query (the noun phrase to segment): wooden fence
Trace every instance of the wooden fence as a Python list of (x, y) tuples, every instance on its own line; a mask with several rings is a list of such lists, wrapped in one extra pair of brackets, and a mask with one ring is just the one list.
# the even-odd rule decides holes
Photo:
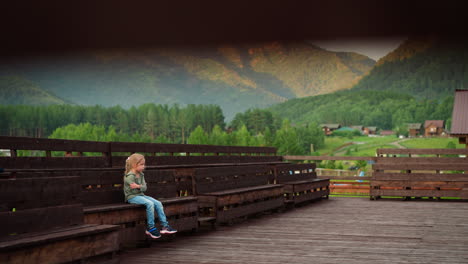
[(417, 198), (446, 198), (468, 199), (468, 161), (467, 157), (468, 153), (468, 149), (379, 149), (377, 152), (378, 156), (373, 167), (374, 172), (371, 181), (371, 188), (370, 195), (372, 199), (402, 197), (406, 199)]
[(316, 169), (319, 178), (330, 178), (330, 195), (366, 196), (372, 199), (387, 198), (402, 198), (406, 199), (417, 198), (445, 198), (468, 199), (468, 149), (377, 149), (377, 157), (346, 157), (324, 156), (284, 156), (285, 160), (297, 161), (338, 160), (361, 160), (372, 161), (372, 172), (365, 177), (354, 176), (355, 172), (339, 170)]

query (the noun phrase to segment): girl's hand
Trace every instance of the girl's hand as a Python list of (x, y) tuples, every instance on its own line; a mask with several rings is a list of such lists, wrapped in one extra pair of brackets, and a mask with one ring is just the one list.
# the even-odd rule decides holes
[(141, 186), (135, 183), (131, 183), (130, 186), (131, 189), (137, 189), (141, 187)]

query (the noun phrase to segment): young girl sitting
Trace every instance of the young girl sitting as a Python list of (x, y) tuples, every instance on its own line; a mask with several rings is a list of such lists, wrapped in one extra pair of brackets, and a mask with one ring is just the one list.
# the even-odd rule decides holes
[[(161, 234), (173, 234), (177, 232), (176, 230), (171, 228), (167, 222), (162, 203), (159, 201), (149, 196), (144, 195), (144, 193), (147, 189), (147, 185), (145, 181), (143, 171), (145, 168), (145, 160), (143, 155), (139, 154), (133, 154), (126, 159), (126, 167), (124, 179), (124, 187), (125, 201), (134, 204), (142, 204), (146, 206), (147, 222), (148, 228), (145, 233), (154, 239), (161, 237)], [(160, 232), (155, 226), (154, 217), (154, 213), (155, 209), (162, 227)]]

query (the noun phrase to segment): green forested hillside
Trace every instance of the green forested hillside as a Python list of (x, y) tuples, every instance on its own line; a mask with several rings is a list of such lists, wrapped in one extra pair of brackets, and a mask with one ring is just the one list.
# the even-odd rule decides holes
[(410, 94), (418, 98), (439, 99), (452, 95), (455, 89), (464, 88), (468, 88), (468, 41), (461, 39), (445, 39), (430, 37), (425, 38), (410, 38), (394, 51), (378, 61), (377, 65), (352, 88), (356, 90), (383, 90), (396, 92)]
[(59, 104), (67, 103), (65, 101), (59, 98), (51, 93), (46, 91), (42, 89), (32, 82), (17, 76), (2, 76), (0, 79), (0, 104), (8, 104), (15, 105), (13, 104), (36, 105)]
[(292, 99), (284, 103), (275, 105), (268, 109), (282, 118), (286, 118), (297, 124), (305, 124), (313, 122), (318, 123), (339, 123), (346, 126), (353, 125), (376, 126), (382, 129), (393, 129), (405, 126), (406, 123), (421, 123), (426, 120), (435, 119), (449, 120), (451, 116), (453, 105), (453, 97), (447, 97), (442, 100), (419, 100), (412, 96), (393, 92), (383, 91), (369, 91), (350, 90), (346, 91), (341, 91), (330, 94), (304, 98)]

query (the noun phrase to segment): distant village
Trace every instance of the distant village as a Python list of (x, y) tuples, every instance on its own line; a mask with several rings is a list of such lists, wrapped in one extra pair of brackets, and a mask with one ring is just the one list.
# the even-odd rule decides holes
[[(418, 137), (422, 136), (426, 137), (437, 136), (448, 136), (449, 132), (445, 128), (445, 120), (426, 120), (424, 124), (420, 123), (411, 123), (407, 124), (407, 133), (408, 137)], [(349, 126), (343, 126), (340, 124), (322, 124), (320, 125), (326, 136), (333, 135), (334, 132), (350, 132), (359, 131), (362, 135), (371, 136), (383, 136), (396, 135), (396, 132), (392, 130), (380, 130), (377, 126), (372, 126), (366, 127), (361, 125)]]

